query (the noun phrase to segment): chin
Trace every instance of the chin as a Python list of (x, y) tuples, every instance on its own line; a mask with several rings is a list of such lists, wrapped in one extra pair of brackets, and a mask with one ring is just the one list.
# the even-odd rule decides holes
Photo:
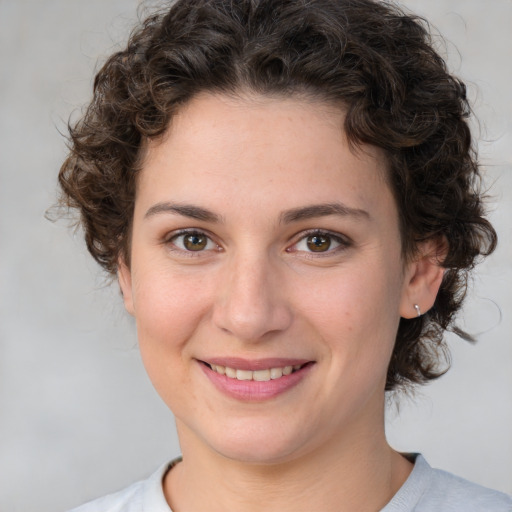
[(287, 462), (299, 456), (306, 451), (305, 443), (309, 444), (308, 438), (303, 429), (284, 430), (275, 425), (255, 425), (253, 421), (251, 426), (243, 423), (232, 428), (226, 427), (216, 436), (206, 441), (214, 451), (226, 458), (245, 463), (256, 464), (278, 464)]

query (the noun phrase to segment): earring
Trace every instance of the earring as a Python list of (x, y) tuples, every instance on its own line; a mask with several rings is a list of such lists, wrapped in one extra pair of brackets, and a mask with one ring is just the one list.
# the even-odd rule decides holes
[(421, 316), (421, 312), (420, 307), (416, 304), (414, 304), (414, 307), (417, 313), (418, 318), (419, 317)]

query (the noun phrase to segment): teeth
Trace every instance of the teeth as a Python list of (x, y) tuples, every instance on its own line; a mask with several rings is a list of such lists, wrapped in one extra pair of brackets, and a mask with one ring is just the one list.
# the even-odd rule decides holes
[(274, 380), (279, 378), (282, 377), (283, 373), (282, 368), (272, 368), (270, 371), (270, 378)]
[(268, 369), (266, 370), (261, 370), (252, 372), (253, 374), (253, 380), (258, 381), (269, 381), (271, 378), (270, 370)]
[(210, 365), (212, 370), (222, 375), (225, 375), (230, 378), (245, 381), (253, 380), (262, 382), (277, 379), (291, 374), (292, 372), (300, 369), (302, 365), (291, 365), (283, 367), (278, 367), (262, 370), (253, 371), (236, 369), (219, 365)]
[(252, 371), (242, 370), (237, 369), (236, 372), (236, 379), (239, 380), (252, 380), (253, 376), (253, 372)]
[(212, 365), (212, 369), (213, 369), (218, 373), (222, 375), (225, 375), (226, 373), (226, 369), (224, 366), (218, 365)]
[(237, 371), (234, 369), (227, 367), (225, 367), (225, 375), (230, 378), (237, 378)]

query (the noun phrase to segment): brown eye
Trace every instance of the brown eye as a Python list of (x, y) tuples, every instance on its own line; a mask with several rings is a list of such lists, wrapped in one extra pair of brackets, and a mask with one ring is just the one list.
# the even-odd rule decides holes
[(201, 256), (201, 253), (209, 254), (213, 251), (217, 252), (220, 251), (220, 247), (204, 232), (192, 230), (188, 230), (174, 235), (165, 242), (169, 249), (173, 251), (179, 256)]
[(198, 233), (196, 234), (189, 234), (183, 236), (183, 245), (187, 250), (192, 251), (200, 251), (206, 248), (208, 242), (208, 238), (203, 234)]
[(328, 250), (331, 246), (331, 237), (324, 235), (318, 234), (314, 234), (316, 235), (311, 235), (307, 237), (307, 246), (310, 251), (315, 252), (324, 252)]
[(289, 252), (309, 254), (309, 257), (313, 257), (312, 253), (316, 253), (318, 257), (323, 256), (333, 256), (341, 253), (342, 250), (347, 249), (353, 244), (345, 235), (333, 233), (321, 230), (308, 232), (303, 234), (305, 235), (297, 241), (294, 245), (287, 249), (287, 252)]

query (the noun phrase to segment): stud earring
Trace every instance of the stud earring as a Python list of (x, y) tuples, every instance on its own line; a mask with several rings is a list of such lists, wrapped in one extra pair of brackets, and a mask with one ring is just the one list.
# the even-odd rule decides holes
[(415, 304), (414, 303), (414, 307), (417, 313), (417, 316), (420, 317), (421, 315), (421, 311), (419, 305)]

